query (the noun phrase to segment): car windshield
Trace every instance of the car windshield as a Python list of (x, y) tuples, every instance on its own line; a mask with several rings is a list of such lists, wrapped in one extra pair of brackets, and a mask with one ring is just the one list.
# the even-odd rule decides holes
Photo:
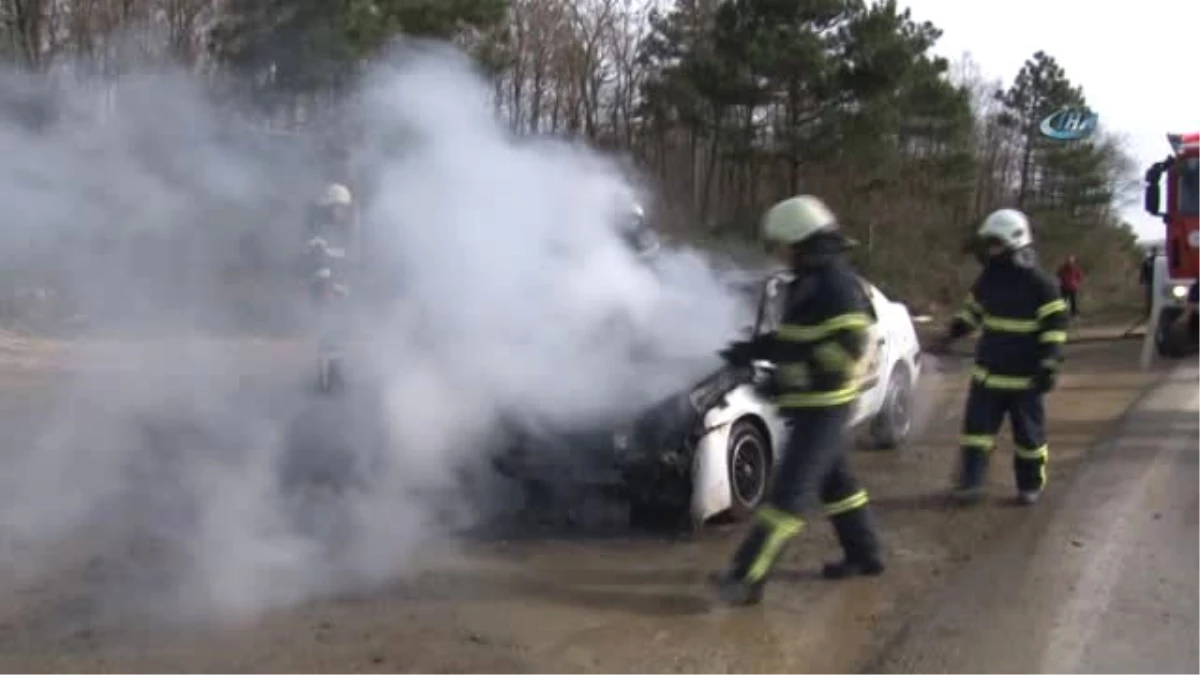
[[(793, 278), (787, 273), (777, 273), (768, 277), (763, 285), (758, 306), (754, 331), (753, 335), (760, 335), (776, 331), (782, 321), (787, 295), (787, 286)], [(871, 300), (873, 293), (871, 284), (861, 277), (859, 279), (865, 296), (868, 300), (868, 312), (873, 322), (878, 320), (874, 304)]]
[(1187, 216), (1197, 216), (1200, 211), (1200, 159), (1194, 157), (1188, 159), (1178, 174), (1178, 201), (1177, 205), (1179, 214)]
[(773, 273), (762, 284), (753, 332), (754, 335), (761, 335), (775, 331), (781, 322), (786, 298), (787, 285), (791, 277), (785, 273)]

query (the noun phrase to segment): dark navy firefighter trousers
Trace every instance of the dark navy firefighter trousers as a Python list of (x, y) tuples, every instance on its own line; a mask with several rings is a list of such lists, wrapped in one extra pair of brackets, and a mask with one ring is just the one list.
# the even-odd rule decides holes
[(1043, 394), (1036, 389), (1006, 389), (990, 388), (975, 380), (970, 387), (965, 413), (961, 441), (961, 474), (959, 481), (959, 489), (973, 489), (982, 486), (985, 479), (992, 449), (1005, 417), (1009, 418), (1015, 445), (1014, 468), (1017, 489), (1022, 492), (1040, 492), (1046, 481), (1046, 464), (1048, 457)]
[(877, 536), (867, 508), (868, 496), (851, 472), (846, 450), (848, 441), (846, 426), (853, 411), (853, 404), (789, 410), (788, 415), (791, 429), (782, 460), (777, 468), (768, 500), (756, 513), (757, 523), (734, 555), (732, 572), (738, 578), (750, 583), (764, 583), (786, 542), (800, 532), (805, 524), (801, 516), (815, 509), (818, 498), (830, 519), (847, 558), (853, 560), (877, 560), (880, 554)]

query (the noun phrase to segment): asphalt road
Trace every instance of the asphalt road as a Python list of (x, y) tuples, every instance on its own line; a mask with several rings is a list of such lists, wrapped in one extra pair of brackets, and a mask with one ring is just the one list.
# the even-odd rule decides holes
[(1198, 373), (1195, 362), (1179, 367), (1132, 408), (1118, 429), (1094, 451), (1094, 458), (1066, 492), (1046, 503), (1038, 521), (1025, 524), (991, 546), (990, 553), (965, 569), (870, 668), (882, 672), (1195, 673), (1200, 667), (1200, 536), (1198, 532), (1198, 437)]

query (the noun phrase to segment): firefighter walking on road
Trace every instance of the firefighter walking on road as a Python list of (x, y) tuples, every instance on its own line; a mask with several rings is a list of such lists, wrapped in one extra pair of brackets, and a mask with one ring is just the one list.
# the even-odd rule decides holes
[(808, 195), (782, 201), (767, 212), (762, 223), (765, 239), (785, 247), (795, 276), (790, 286), (782, 323), (775, 333), (751, 341), (735, 343), (722, 354), (732, 364), (743, 365), (760, 358), (776, 365), (776, 375), (768, 389), (792, 428), (769, 497), (756, 514), (754, 526), (733, 557), (731, 567), (713, 578), (723, 600), (731, 604), (753, 604), (761, 601), (764, 585), (785, 543), (804, 528), (803, 516), (822, 502), (845, 554), (841, 561), (824, 566), (824, 577), (834, 579), (860, 575), (877, 575), (883, 571), (880, 546), (868, 507), (868, 496), (850, 471), (846, 449), (846, 428), (859, 393), (860, 367), (868, 345), (869, 299), (844, 254), (853, 242), (840, 234), (835, 217), (821, 201)]
[(1056, 280), (1038, 268), (1034, 261), (1030, 223), (1022, 212), (1004, 208), (989, 215), (977, 232), (978, 253), (984, 268), (946, 334), (931, 351), (944, 351), (952, 342), (980, 328), (982, 334), (978, 342), (964, 418), (960, 452), (960, 470), (954, 495), (968, 504), (979, 500), (996, 437), (1006, 415), (1010, 420), (1015, 444), (1014, 468), (1019, 504), (1030, 505), (1037, 501), (1046, 482), (1046, 465), (1048, 458), (1043, 396), (1055, 387), (1057, 370), (1062, 360), (1061, 346), (1066, 342), (1067, 303), (1061, 298)]

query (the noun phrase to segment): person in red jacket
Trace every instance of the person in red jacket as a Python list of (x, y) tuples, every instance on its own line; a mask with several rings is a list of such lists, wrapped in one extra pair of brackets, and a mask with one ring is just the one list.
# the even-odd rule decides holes
[(1069, 306), (1070, 316), (1078, 317), (1078, 296), (1083, 279), (1083, 274), (1075, 256), (1071, 254), (1058, 270), (1057, 274), (1060, 285), (1061, 295), (1067, 302)]

